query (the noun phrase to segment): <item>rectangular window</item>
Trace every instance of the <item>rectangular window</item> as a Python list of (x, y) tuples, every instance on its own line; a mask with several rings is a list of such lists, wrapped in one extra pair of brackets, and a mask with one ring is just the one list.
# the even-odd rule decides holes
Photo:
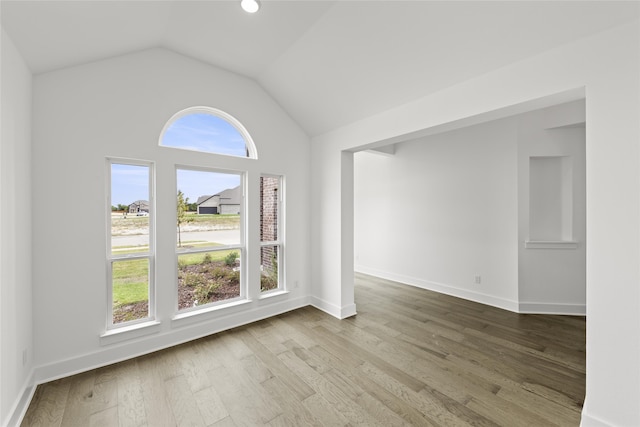
[(107, 263), (108, 303), (107, 325), (108, 329), (152, 319), (154, 311), (154, 300), (153, 295), (154, 279), (153, 186), (153, 164), (148, 162), (126, 161), (115, 159), (107, 159), (108, 184), (108, 214)]
[(243, 274), (244, 234), (244, 221), (243, 217), (244, 205), (243, 177), (242, 173), (212, 170), (181, 168), (176, 169), (177, 192), (176, 201), (177, 234), (176, 239), (177, 245), (176, 250), (178, 277), (178, 310), (193, 310), (206, 305), (220, 304), (244, 297)]
[(282, 248), (283, 244), (282, 235), (281, 219), (282, 189), (282, 176), (262, 175), (260, 178), (260, 229), (261, 251), (261, 293), (282, 289), (282, 270)]

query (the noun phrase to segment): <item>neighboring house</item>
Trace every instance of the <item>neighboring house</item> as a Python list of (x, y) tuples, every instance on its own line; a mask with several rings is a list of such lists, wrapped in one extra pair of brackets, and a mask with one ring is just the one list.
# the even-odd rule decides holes
[(197, 203), (197, 214), (218, 214), (218, 204), (219, 198), (217, 198), (212, 195), (203, 195), (198, 198)]
[(197, 214), (239, 214), (241, 205), (242, 194), (241, 193), (241, 186), (236, 187), (231, 189), (227, 189), (215, 195), (204, 195), (199, 197), (197, 201)]
[(149, 202), (145, 200), (137, 200), (129, 205), (128, 210), (129, 214), (147, 213), (148, 215), (149, 211)]

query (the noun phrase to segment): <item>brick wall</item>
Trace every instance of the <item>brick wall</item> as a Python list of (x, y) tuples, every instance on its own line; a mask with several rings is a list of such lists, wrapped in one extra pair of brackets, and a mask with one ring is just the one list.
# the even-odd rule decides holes
[[(263, 176), (260, 181), (260, 233), (261, 241), (278, 241), (278, 196), (280, 179), (276, 177)], [(262, 248), (261, 253), (261, 262), (264, 274), (275, 274), (272, 260), (277, 256), (276, 249), (272, 246), (267, 246)]]

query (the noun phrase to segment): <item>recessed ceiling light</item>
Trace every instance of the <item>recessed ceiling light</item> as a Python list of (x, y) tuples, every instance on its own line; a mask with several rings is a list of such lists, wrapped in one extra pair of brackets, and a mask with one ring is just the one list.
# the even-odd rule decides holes
[(258, 11), (260, 7), (260, 6), (257, 0), (241, 0), (241, 6), (246, 12), (250, 13), (254, 13)]

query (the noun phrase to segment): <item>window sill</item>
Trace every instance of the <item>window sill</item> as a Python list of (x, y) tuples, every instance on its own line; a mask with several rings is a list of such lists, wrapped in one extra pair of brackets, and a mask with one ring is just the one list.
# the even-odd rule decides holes
[(260, 295), (259, 300), (264, 300), (268, 299), (272, 297), (289, 294), (291, 292), (284, 290), (277, 290), (273, 291), (270, 291)]
[(574, 241), (525, 241), (525, 248), (528, 249), (578, 249), (578, 242)]
[(235, 301), (224, 304), (216, 305), (209, 307), (205, 307), (201, 309), (192, 310), (182, 313), (176, 314), (171, 320), (173, 325), (178, 325), (182, 323), (189, 323), (188, 320), (197, 318), (204, 315), (209, 314), (222, 310), (251, 303), (253, 301), (249, 299), (243, 299)]
[(162, 322), (155, 320), (139, 323), (128, 326), (120, 327), (108, 330), (100, 336), (100, 345), (108, 345), (143, 336), (159, 332), (161, 323)]

